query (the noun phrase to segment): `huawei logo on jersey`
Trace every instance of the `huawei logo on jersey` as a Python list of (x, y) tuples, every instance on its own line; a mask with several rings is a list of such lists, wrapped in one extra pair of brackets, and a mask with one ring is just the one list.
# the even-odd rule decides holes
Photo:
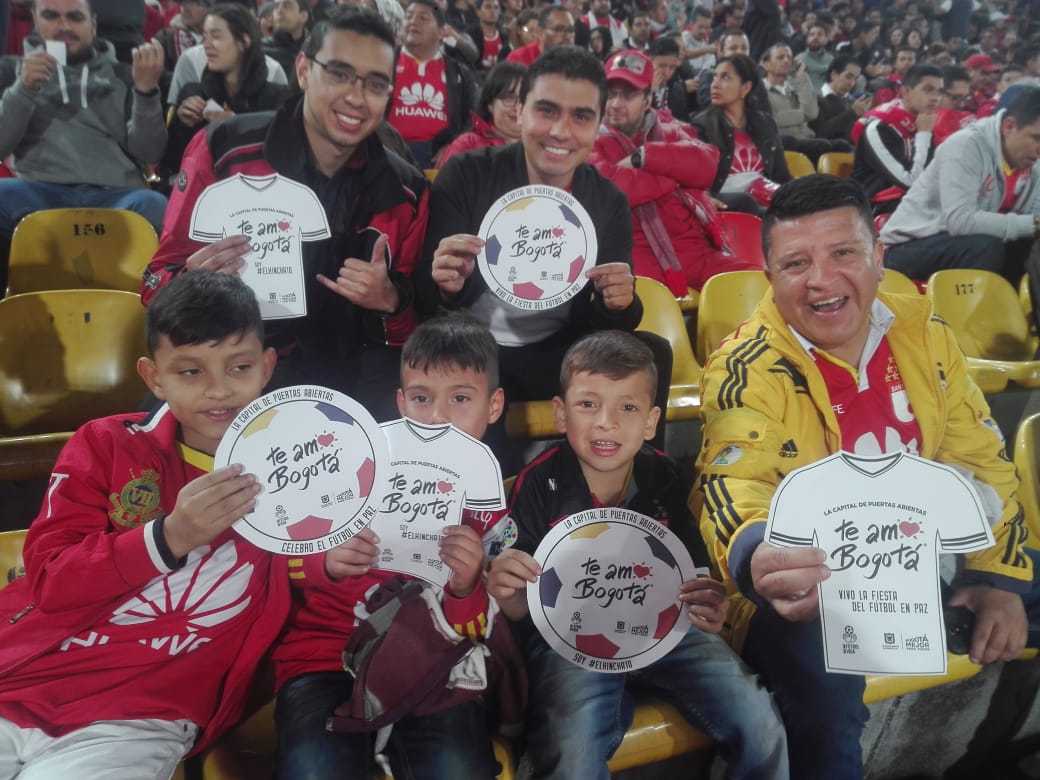
[(411, 85), (403, 87), (398, 97), (399, 105), (397, 112), (405, 116), (421, 116), (429, 118), (447, 119), (444, 109), (445, 101), (444, 93), (436, 89), (430, 84), (423, 85), (418, 81)]
[(152, 623), (161, 619), (166, 620), (177, 613), (183, 616), (184, 633), (139, 640), (144, 645), (173, 655), (194, 650), (212, 639), (201, 632), (230, 620), (247, 608), (252, 599), (247, 591), (254, 568), (252, 562), (240, 566), (234, 541), (229, 540), (211, 554), (206, 546), (193, 550), (185, 567), (168, 575), (156, 577), (138, 594), (125, 602), (115, 610), (110, 620), (113, 624), (124, 626)]

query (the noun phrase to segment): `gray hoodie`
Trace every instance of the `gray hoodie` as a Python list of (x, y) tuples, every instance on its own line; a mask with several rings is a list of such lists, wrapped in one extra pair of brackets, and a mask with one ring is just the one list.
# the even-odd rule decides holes
[[(20, 81), (21, 57), (8, 56), (0, 60), (0, 160), (13, 153), (16, 172), (24, 179), (63, 184), (85, 184), (124, 188), (145, 187), (141, 167), (161, 159), (166, 143), (166, 128), (159, 94), (144, 97), (133, 90), (130, 67), (116, 62), (112, 45), (98, 38), (92, 58), (82, 63), (58, 68), (36, 94), (25, 88)], [(27, 39), (27, 52), (40, 45), (39, 39)]]
[(912, 185), (896, 210), (881, 231), (881, 242), (889, 246), (946, 232), (953, 236), (970, 235), (991, 235), (1008, 242), (1033, 236), (1033, 215), (1040, 212), (1040, 160), (1019, 181), (1020, 191), (1009, 214), (998, 213), (1005, 192), (1000, 125), (1004, 111), (996, 115), (982, 119), (952, 135), (938, 147), (932, 162)]

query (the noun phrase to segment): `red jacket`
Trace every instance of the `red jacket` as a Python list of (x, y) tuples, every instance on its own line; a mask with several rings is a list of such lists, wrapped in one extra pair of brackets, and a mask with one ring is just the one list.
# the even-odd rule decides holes
[(181, 487), (206, 471), (181, 453), (177, 440), (179, 425), (166, 406), (151, 414), (120, 415), (89, 422), (74, 435), (58, 458), (41, 512), (30, 528), (23, 552), (26, 574), (0, 593), (0, 716), (56, 734), (66, 733), (96, 720), (147, 718), (175, 719), (206, 711), (209, 717), (189, 717), (204, 729), (194, 749), (201, 750), (240, 718), (255, 669), (281, 629), (288, 610), (289, 598), (285, 559), (260, 551), (230, 529), (212, 543), (192, 551), (183, 567), (170, 570), (151, 541), (156, 518), (171, 513)]
[[(661, 119), (652, 109), (647, 115), (643, 129), (627, 142), (620, 133), (604, 125), (588, 161), (604, 176), (612, 180), (626, 196), (633, 210), (645, 204), (655, 204), (681, 266), (681, 270), (664, 269), (647, 236), (641, 219), (633, 212), (633, 266), (636, 275), (652, 278), (667, 285), (677, 297), (685, 295), (689, 286), (699, 290), (710, 276), (723, 271), (742, 270), (753, 266), (727, 252), (721, 238), (710, 224), (717, 215), (705, 195), (714, 180), (720, 151), (710, 144), (697, 140), (691, 128), (677, 121)], [(632, 145), (645, 147), (641, 168), (618, 167), (617, 163), (630, 157)], [(690, 207), (695, 204), (704, 212), (700, 216)]]
[(437, 168), (441, 169), (451, 157), (470, 150), (488, 147), (497, 147), (512, 142), (496, 130), (494, 125), (471, 112), (471, 118), (473, 129), (456, 137), (453, 141), (440, 152), (437, 162)]
[[(418, 170), (384, 149), (376, 136), (372, 134), (338, 175), (325, 183), (328, 191), (318, 193), (326, 207), (332, 238), (303, 244), (307, 317), (265, 322), (268, 344), (277, 348), (283, 356), (292, 352), (297, 378), (345, 390), (358, 374), (356, 359), (365, 344), (401, 346), (417, 325), (411, 276), (421, 251), (428, 218), (428, 182)], [(187, 149), (166, 212), (160, 245), (145, 272), (141, 292), (145, 305), (162, 285), (184, 269), (186, 258), (204, 245), (188, 238), (193, 207), (204, 189), (212, 183), (239, 174), (262, 176), (276, 172), (319, 190), (322, 183), (313, 170), (302, 122), (302, 96), (289, 99), (277, 113), (264, 112), (240, 115), (208, 126), (194, 137)], [(390, 316), (362, 309), (317, 282), (318, 273), (335, 280), (345, 258), (369, 259), (379, 234), (388, 235), (387, 264), (402, 305)]]

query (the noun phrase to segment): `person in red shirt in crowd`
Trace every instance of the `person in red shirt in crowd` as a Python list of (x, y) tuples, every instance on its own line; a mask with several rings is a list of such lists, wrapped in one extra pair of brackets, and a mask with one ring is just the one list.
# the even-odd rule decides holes
[(611, 40), (608, 48), (619, 47), (627, 36), (627, 32), (623, 23), (611, 14), (611, 0), (591, 0), (589, 11), (581, 20), (591, 29), (598, 27), (607, 27), (610, 32)]
[(149, 357), (139, 358), (138, 370), (150, 390), (164, 403), (151, 412), (119, 415), (89, 421), (75, 433), (58, 457), (41, 511), (29, 530), (23, 553), (26, 575), (1, 590), (0, 594), (0, 777), (169, 778), (186, 753), (201, 751), (241, 716), (256, 668), (281, 630), (290, 606), (287, 561), (257, 548), (230, 527), (253, 507), (262, 486), (238, 464), (214, 469), (214, 455), (221, 437), (239, 412), (260, 396), (276, 364), (274, 350), (264, 348), (263, 324), (254, 292), (237, 278), (205, 272), (180, 277), (158, 294), (146, 317)]
[(710, 276), (723, 271), (761, 269), (760, 263), (735, 257), (728, 249), (716, 221), (717, 214), (707, 190), (711, 187), (719, 155), (718, 148), (697, 140), (689, 129), (675, 120), (663, 118), (650, 104), (654, 70), (651, 61), (643, 52), (628, 50), (614, 55), (607, 61), (608, 97), (600, 133), (589, 160), (601, 174), (615, 183), (627, 197), (632, 210), (633, 232), (633, 263), (635, 275), (660, 280), (678, 297), (686, 295), (688, 286), (699, 290)]
[(904, 45), (898, 47), (895, 51), (892, 72), (872, 83), (874, 94), (874, 105), (878, 106), (895, 99), (899, 96), (899, 90), (906, 72), (916, 63), (917, 51), (909, 46)]
[(974, 113), (963, 108), (971, 98), (969, 74), (962, 66), (952, 65), (943, 68), (943, 91), (936, 112), (936, 124), (932, 131), (936, 147), (952, 134), (974, 122), (976, 118)]
[(508, 55), (507, 60), (529, 66), (541, 55), (561, 46), (574, 44), (575, 32), (574, 21), (569, 12), (557, 6), (548, 6), (540, 12), (538, 19), (538, 37), (532, 42), (514, 50)]
[(496, 64), (504, 60), (512, 50), (500, 23), (501, 11), (499, 0), (479, 0), (477, 11), (478, 24), (469, 27), (465, 31), (477, 46), (479, 53), (475, 69), (478, 80), (483, 79)]
[(996, 92), (984, 103), (980, 106), (976, 112), (976, 118), (983, 118), (987, 116), (991, 116), (996, 113), (998, 103), (1008, 87), (1023, 76), (1024, 72), (1022, 67), (1012, 63), (1001, 70)]
[(418, 167), (424, 169), (433, 168), (436, 152), (464, 130), (477, 96), (476, 82), (470, 69), (463, 63), (446, 54), (441, 39), (445, 21), (442, 9), (432, 0), (411, 0), (406, 10), (402, 33), (403, 45), (397, 56), (393, 90), (386, 119), (405, 140)]
[(495, 147), (518, 140), (520, 136), (519, 115), (519, 90), (526, 68), (519, 63), (499, 62), (490, 72), (479, 96), (477, 108), (472, 117), (473, 130), (459, 136), (441, 152), (437, 165), (439, 169), (453, 156), (472, 149)]
[(971, 89), (972, 101), (969, 108), (976, 112), (996, 93), (997, 78), (1000, 68), (988, 54), (973, 54), (965, 60), (964, 66), (968, 73), (971, 80)]
[(141, 297), (147, 306), (160, 288), (178, 275), (207, 271), (237, 275), (248, 260), (255, 237), (235, 234), (207, 244), (190, 238), (193, 211), (207, 186), (240, 174), (264, 179), (276, 173), (310, 188), (319, 196), (332, 236), (302, 244), (306, 316), (271, 320), (266, 335), (281, 356), (276, 384), (318, 384), (351, 394), (379, 419), (397, 417), (392, 392), (396, 388), (400, 347), (417, 324), (411, 275), (421, 249), (428, 218), (428, 184), (421, 172), (385, 148), (377, 135), (392, 88), (394, 34), (386, 22), (372, 11), (344, 8), (314, 27), (295, 65), (302, 94), (290, 97), (277, 112), (247, 113), (225, 119), (198, 132), (188, 146), (171, 195), (159, 246), (142, 278)]

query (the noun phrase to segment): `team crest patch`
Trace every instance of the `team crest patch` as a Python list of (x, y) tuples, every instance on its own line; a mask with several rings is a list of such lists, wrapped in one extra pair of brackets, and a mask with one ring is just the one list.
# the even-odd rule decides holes
[(183, 191), (187, 188), (188, 178), (186, 170), (181, 169), (178, 174), (176, 180), (176, 185), (179, 191)]
[(133, 471), (130, 472), (132, 479), (124, 485), (119, 495), (111, 494), (110, 498), (113, 508), (109, 515), (112, 522), (119, 526), (130, 528), (145, 524), (160, 515), (160, 495), (158, 483), (159, 476), (155, 470), (146, 469), (138, 476), (134, 477)]
[(731, 444), (723, 448), (712, 462), (711, 466), (725, 466), (732, 465), (741, 459), (743, 453), (741, 447), (735, 444)]

